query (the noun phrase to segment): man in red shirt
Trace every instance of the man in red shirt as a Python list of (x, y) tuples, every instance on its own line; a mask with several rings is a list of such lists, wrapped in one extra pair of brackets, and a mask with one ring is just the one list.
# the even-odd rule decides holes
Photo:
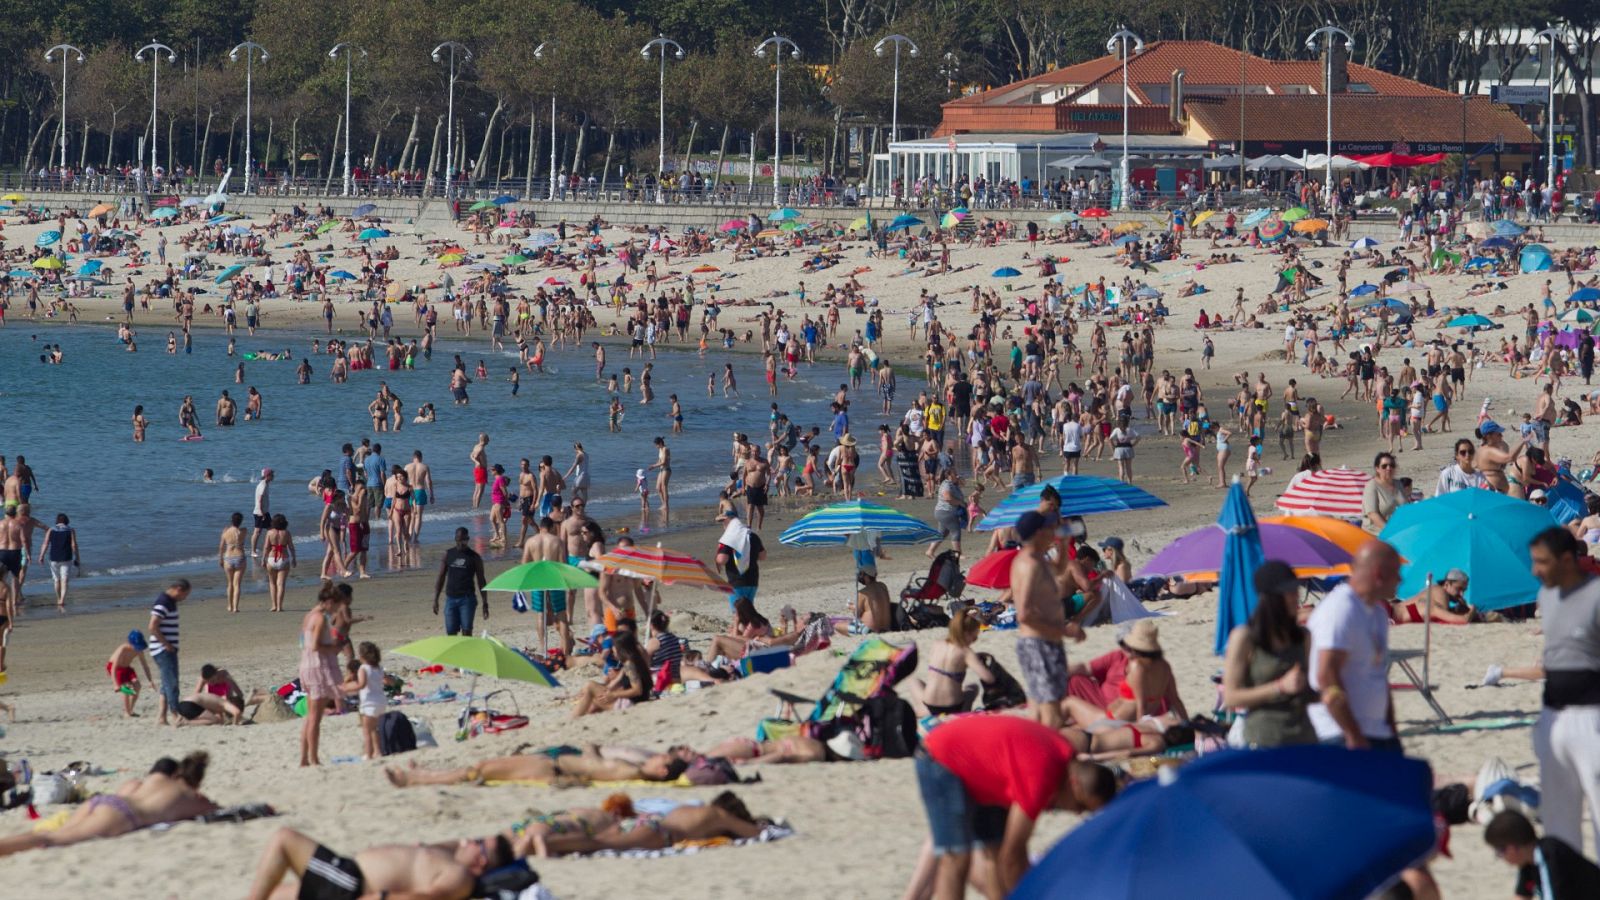
[(1113, 798), (1118, 784), (1109, 770), (1097, 764), (1074, 760), (1074, 750), (1059, 732), (1025, 718), (1006, 715), (975, 715), (951, 719), (932, 730), (916, 754), (915, 764), (920, 793), (930, 825), (931, 840), (906, 895), (951, 900), (964, 898), (974, 848), (982, 849), (984, 863), (974, 874), (979, 889), (992, 900), (1002, 898), (1015, 887), (1029, 868), (1027, 845), (1039, 815), (1049, 808), (1083, 813), (1098, 810)]

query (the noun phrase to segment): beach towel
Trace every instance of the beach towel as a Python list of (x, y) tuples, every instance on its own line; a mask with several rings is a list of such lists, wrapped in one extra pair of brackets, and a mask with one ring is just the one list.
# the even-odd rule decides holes
[[(755, 837), (744, 839), (719, 838), (700, 841), (684, 841), (662, 849), (604, 850), (588, 854), (563, 856), (564, 859), (596, 858), (625, 858), (642, 859), (692, 855), (708, 849), (723, 847), (736, 847), (768, 843), (792, 836), (797, 832), (785, 822), (776, 822), (768, 825)], [(525, 892), (521, 900), (530, 900), (530, 896)]]
[(719, 539), (719, 543), (733, 550), (735, 566), (741, 574), (748, 570), (751, 560), (751, 529), (735, 516), (729, 520), (723, 534)]

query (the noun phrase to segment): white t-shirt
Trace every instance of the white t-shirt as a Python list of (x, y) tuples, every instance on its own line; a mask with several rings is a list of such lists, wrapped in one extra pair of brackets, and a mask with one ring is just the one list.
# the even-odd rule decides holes
[(1069, 418), (1062, 424), (1062, 452), (1081, 452), (1082, 434), (1082, 427), (1078, 420)]
[(268, 498), (270, 481), (262, 480), (258, 482), (255, 492), (255, 500), (253, 512), (256, 515), (266, 515), (269, 511)]
[(385, 674), (381, 666), (363, 664), (361, 668), (366, 674), (366, 685), (360, 689), (358, 696), (358, 706), (365, 710), (374, 709), (380, 716), (386, 707), (386, 697), (383, 687)]
[[(1316, 608), (1306, 624), (1311, 637), (1309, 686), (1316, 691), (1321, 691), (1318, 659), (1323, 650), (1343, 650), (1348, 654), (1339, 672), (1350, 708), (1363, 735), (1369, 738), (1387, 738), (1395, 736), (1386, 719), (1390, 700), (1387, 677), (1389, 616), (1385, 604), (1370, 605), (1362, 601), (1348, 584), (1341, 584), (1328, 594)], [(1308, 707), (1309, 716), (1319, 738), (1324, 740), (1343, 737), (1342, 731), (1323, 703), (1314, 703)]]

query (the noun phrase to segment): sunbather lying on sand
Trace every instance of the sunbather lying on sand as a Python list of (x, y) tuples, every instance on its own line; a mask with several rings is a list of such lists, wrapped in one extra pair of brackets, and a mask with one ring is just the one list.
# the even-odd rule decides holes
[(1121, 759), (1134, 756), (1158, 754), (1169, 748), (1194, 743), (1194, 731), (1176, 715), (1169, 713), (1158, 717), (1147, 717), (1135, 723), (1127, 723), (1111, 719), (1102, 719), (1092, 723), (1085, 729), (1067, 727), (1062, 733), (1078, 753), (1078, 758), (1093, 761)]
[(753, 817), (740, 799), (733, 792), (724, 791), (705, 806), (691, 805), (680, 806), (663, 815), (642, 814), (620, 819), (616, 824), (590, 835), (579, 832), (532, 837), (533, 855), (544, 857), (603, 850), (662, 849), (681, 842), (728, 838), (739, 839), (756, 837), (765, 825)]
[[(260, 900), (270, 897), (293, 898), (427, 897), (442, 900), (471, 897), (478, 876), (507, 864), (514, 859), (508, 838), (497, 836), (432, 844), (379, 845), (359, 852), (352, 858), (341, 857), (303, 833), (285, 827), (276, 831), (263, 852), (248, 898)], [(279, 885), (290, 871), (300, 879), (299, 885)]]
[(179, 762), (166, 758), (159, 760), (148, 775), (124, 783), (114, 793), (96, 795), (76, 809), (64, 825), (52, 832), (28, 833), (0, 839), (0, 856), (30, 849), (66, 846), (98, 838), (114, 837), (161, 823), (180, 821), (213, 812), (218, 807), (199, 791), (208, 763), (208, 754), (197, 751)]
[(546, 782), (575, 780), (580, 782), (640, 780), (662, 782), (675, 781), (687, 768), (687, 762), (668, 754), (654, 755), (640, 765), (604, 758), (594, 746), (576, 754), (514, 756), (494, 758), (463, 769), (427, 770), (418, 768), (386, 769), (385, 774), (396, 787), (427, 785), (476, 784), (498, 781), (527, 781)]

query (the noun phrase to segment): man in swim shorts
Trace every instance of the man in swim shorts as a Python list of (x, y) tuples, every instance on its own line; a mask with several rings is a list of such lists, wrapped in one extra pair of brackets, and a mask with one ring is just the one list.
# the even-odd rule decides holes
[[(566, 591), (529, 591), (528, 596), (530, 611), (542, 615), (538, 628), (540, 652), (548, 655), (547, 625), (554, 623), (559, 634), (563, 653), (570, 657), (574, 643), (571, 631)], [(521, 562), (526, 563), (540, 561), (563, 562), (567, 560), (561, 538), (557, 534), (555, 521), (547, 515), (539, 519), (536, 533), (524, 543)]]
[(475, 509), (479, 507), (484, 490), (488, 482), (488, 463), (486, 448), (490, 437), (485, 433), (480, 433), (478, 440), (470, 452), (469, 456), (473, 469), (473, 482), (472, 507)]
[(500, 835), (435, 844), (380, 845), (357, 853), (353, 858), (342, 857), (303, 833), (283, 827), (274, 834), (262, 854), (248, 898), (262, 900), (273, 895), (286, 874), (294, 873), (300, 880), (298, 896), (304, 900), (356, 900), (361, 897), (420, 896), (450, 900), (472, 897), (479, 876), (515, 861), (509, 841)]

